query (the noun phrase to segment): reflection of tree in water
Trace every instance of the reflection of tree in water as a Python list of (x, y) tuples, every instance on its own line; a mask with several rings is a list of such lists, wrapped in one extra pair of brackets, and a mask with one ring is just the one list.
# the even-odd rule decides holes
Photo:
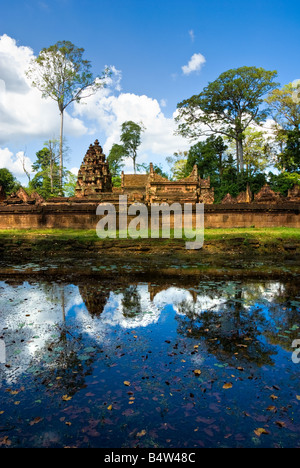
[(239, 361), (243, 360), (249, 363), (254, 363), (259, 366), (266, 364), (272, 364), (271, 354), (275, 354), (273, 347), (263, 342), (258, 339), (261, 333), (261, 329), (265, 330), (267, 327), (267, 320), (265, 316), (259, 308), (250, 309), (244, 306), (242, 295), (242, 288), (237, 287), (233, 295), (221, 304), (216, 305), (202, 311), (199, 315), (199, 307), (196, 308), (196, 304), (192, 304), (184, 301), (180, 306), (180, 311), (182, 315), (176, 317), (179, 323), (178, 332), (179, 334), (202, 341), (208, 352), (215, 355), (221, 360), (236, 363), (236, 355)]
[(279, 288), (273, 301), (268, 303), (269, 313), (272, 319), (272, 326), (269, 326), (265, 331), (265, 335), (270, 343), (275, 345), (279, 345), (284, 349), (291, 351), (292, 342), (297, 339), (299, 339), (300, 321), (300, 296), (298, 282), (288, 282), (284, 284), (284, 288)]
[(123, 291), (122, 305), (123, 309), (123, 313), (124, 317), (131, 318), (132, 318), (142, 313), (141, 300), (140, 296), (137, 289), (137, 285), (131, 285)]
[(72, 330), (68, 328), (67, 323), (56, 326), (57, 336), (50, 341), (48, 341), (35, 357), (43, 366), (37, 371), (37, 376), (46, 387), (48, 392), (52, 393), (56, 391), (72, 396), (81, 389), (85, 387), (85, 380), (87, 376), (92, 374), (92, 367), (99, 350), (97, 345), (93, 345), (93, 347), (85, 348), (83, 335), (81, 334), (75, 336)]
[[(62, 321), (60, 325), (56, 324), (53, 332), (51, 341), (47, 341), (35, 356), (34, 360), (42, 364), (36, 374), (36, 375), (46, 387), (48, 392), (52, 392), (58, 391), (71, 396), (85, 386), (85, 382), (86, 376), (92, 374), (92, 365), (96, 358), (95, 352), (92, 352), (84, 354), (84, 343), (82, 333), (78, 333), (68, 323), (66, 316), (66, 306), (65, 289), (66, 285), (60, 284), (48, 285), (48, 288), (44, 285), (46, 291), (48, 290), (50, 300), (57, 304), (60, 304)], [(88, 292), (85, 298), (87, 308), (91, 314), (100, 315), (104, 307), (107, 300), (102, 291), (94, 290), (95, 286), (88, 286)], [(98, 345), (93, 348), (97, 351)]]

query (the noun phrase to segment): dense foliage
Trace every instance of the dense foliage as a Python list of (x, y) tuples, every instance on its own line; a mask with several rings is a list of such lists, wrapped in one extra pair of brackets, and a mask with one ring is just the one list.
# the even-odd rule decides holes
[(2, 186), (4, 190), (4, 192), (8, 195), (18, 190), (21, 186), (14, 176), (8, 169), (4, 168), (0, 169), (0, 186)]

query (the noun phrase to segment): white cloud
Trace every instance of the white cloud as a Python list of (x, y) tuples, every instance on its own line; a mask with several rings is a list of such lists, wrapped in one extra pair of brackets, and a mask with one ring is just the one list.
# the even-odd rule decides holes
[[(144, 162), (150, 162), (149, 157), (152, 157), (151, 153), (164, 158), (180, 150), (185, 150), (189, 147), (186, 140), (179, 136), (174, 136), (176, 125), (174, 119), (174, 115), (170, 118), (165, 117), (161, 109), (161, 104), (157, 100), (144, 95), (138, 95), (131, 93), (121, 93), (118, 95), (107, 95), (107, 89), (89, 99), (83, 107), (79, 104), (75, 106), (75, 110), (78, 116), (96, 120), (99, 126), (106, 136), (106, 140), (103, 144), (104, 153), (108, 154), (113, 144), (120, 142), (121, 126), (124, 121), (131, 120), (138, 123), (142, 122), (146, 129), (142, 136), (142, 142), (139, 152), (139, 163)], [(132, 170), (132, 162), (124, 168)]]
[(192, 42), (194, 42), (195, 38), (195, 34), (193, 30), (191, 30), (189, 31), (189, 35), (190, 37)]
[(8, 148), (0, 149), (0, 168), (5, 168), (9, 170), (17, 177), (24, 177), (25, 173), (23, 167), (23, 163), (27, 172), (32, 173), (32, 162), (30, 158), (26, 156), (23, 151), (18, 152), (15, 156)]
[(191, 58), (187, 65), (182, 66), (182, 70), (185, 75), (188, 75), (193, 72), (199, 72), (203, 66), (206, 62), (206, 60), (204, 56), (200, 53), (195, 53)]
[(70, 169), (70, 171), (72, 174), (77, 176), (78, 174), (79, 168), (78, 167), (74, 167)]

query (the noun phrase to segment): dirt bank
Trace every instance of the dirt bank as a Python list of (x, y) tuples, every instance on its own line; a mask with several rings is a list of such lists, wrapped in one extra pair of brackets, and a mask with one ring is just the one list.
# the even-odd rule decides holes
[(110, 240), (66, 238), (48, 235), (38, 236), (4, 236), (0, 240), (0, 277), (14, 276), (21, 277), (25, 275), (69, 278), (79, 276), (84, 277), (115, 278), (119, 276), (149, 280), (149, 278), (178, 276), (183, 277), (255, 277), (270, 278), (300, 274), (300, 240), (294, 237), (288, 238), (271, 237), (261, 239), (244, 235), (221, 237), (205, 240), (202, 250), (187, 250), (184, 240), (145, 239), (141, 240), (132, 240), (122, 239)]

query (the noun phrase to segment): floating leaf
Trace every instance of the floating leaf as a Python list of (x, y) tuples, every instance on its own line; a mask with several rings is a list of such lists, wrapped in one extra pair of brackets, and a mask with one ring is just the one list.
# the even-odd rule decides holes
[(9, 446), (11, 445), (11, 441), (8, 438), (8, 436), (4, 436), (4, 437), (0, 439), (0, 446), (5, 445), (5, 446)]
[(229, 383), (225, 383), (223, 386), (224, 389), (228, 389), (232, 388), (232, 383), (228, 382)]
[(286, 424), (284, 422), (280, 421), (276, 421), (275, 423), (280, 427), (286, 427)]
[(29, 424), (32, 426), (36, 424), (37, 424), (43, 420), (43, 418), (39, 417), (37, 417), (33, 419)]
[(96, 350), (96, 348), (92, 347), (88, 347), (84, 349), (85, 354), (86, 353), (95, 352)]
[(263, 434), (269, 434), (270, 432), (263, 428), (256, 428), (258, 429), (254, 430), (254, 433), (259, 437)]
[(62, 397), (62, 400), (67, 401), (71, 400), (73, 398), (71, 396), (65, 395)]
[(91, 358), (90, 357), (89, 355), (80, 355), (82, 356), (78, 356), (78, 359), (82, 361), (85, 361)]

